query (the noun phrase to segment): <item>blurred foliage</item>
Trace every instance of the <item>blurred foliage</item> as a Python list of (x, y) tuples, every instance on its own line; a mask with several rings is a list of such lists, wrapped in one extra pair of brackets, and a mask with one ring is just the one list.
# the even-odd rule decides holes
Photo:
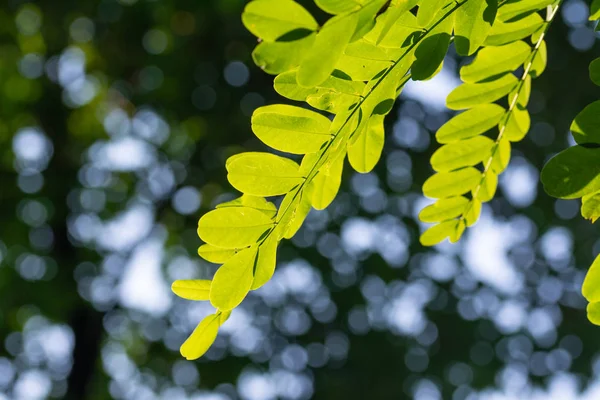
[[(514, 148), (512, 163), (501, 181), (501, 190), (460, 245), (443, 244), (429, 250), (418, 243), (419, 225), (415, 216), (423, 204), (420, 188), (430, 173), (431, 135), (451, 115), (420, 95), (444, 86), (439, 80), (407, 91), (387, 118), (385, 155), (373, 173), (364, 176), (345, 171), (341, 193), (328, 211), (313, 212), (296, 238), (282, 246), (275, 280), (248, 299), (234, 312), (205, 360), (183, 361), (177, 349), (209, 308), (176, 299), (167, 288), (174, 279), (210, 278), (216, 267), (198, 258), (197, 218), (219, 202), (236, 196), (226, 182), (225, 159), (241, 151), (266, 149), (250, 132), (249, 116), (256, 107), (277, 101), (271, 79), (252, 63), (250, 53), (256, 42), (240, 23), (243, 0), (123, 0), (7, 1), (0, 8), (0, 202), (3, 214), (0, 235), (0, 398), (128, 399), (306, 399), (491, 398), (547, 398), (570, 385), (594, 399), (600, 369), (597, 328), (587, 322), (580, 289), (585, 270), (598, 251), (597, 228), (577, 217), (579, 203), (545, 196), (537, 179), (546, 159), (567, 146), (569, 124), (580, 109), (598, 98), (598, 88), (590, 84), (586, 66), (600, 51), (592, 26), (587, 25), (587, 2), (568, 0), (548, 34), (549, 68), (535, 83), (531, 98), (532, 132)], [(445, 78), (452, 80), (458, 70), (453, 53), (446, 60)], [(309, 1), (302, 2), (322, 22), (324, 18)]]

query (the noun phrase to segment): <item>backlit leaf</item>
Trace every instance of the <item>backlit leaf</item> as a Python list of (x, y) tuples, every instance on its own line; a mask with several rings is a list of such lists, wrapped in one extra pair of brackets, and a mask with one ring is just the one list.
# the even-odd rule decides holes
[(472, 167), (468, 167), (456, 171), (448, 172), (441, 172), (435, 174), (426, 180), (423, 186), (423, 191), (426, 196), (432, 198), (443, 198), (461, 195), (473, 189), (478, 184), (481, 179), (481, 173), (476, 169)]
[(299, 107), (289, 105), (278, 104), (261, 107), (255, 110), (252, 117), (252, 130), (260, 140), (274, 149), (295, 154), (304, 154), (318, 151), (325, 142), (331, 139), (329, 131), (331, 123), (329, 119), (315, 112)]
[(188, 360), (194, 360), (200, 358), (210, 347), (216, 338), (218, 333), (218, 329), (220, 325), (219, 320), (219, 316), (216, 314), (211, 314), (203, 319), (188, 338), (182, 345), (180, 349), (181, 355)]
[(289, 159), (268, 153), (248, 152), (235, 157), (232, 161), (227, 163), (228, 179), (234, 188), (244, 193), (259, 196), (272, 196), (284, 194), (288, 192), (294, 187), (300, 184), (304, 179), (300, 174), (298, 165)]
[[(426, 80), (435, 75), (443, 61), (447, 52), (450, 41), (452, 30), (454, 23), (454, 13), (443, 19), (440, 23), (435, 26), (427, 36), (417, 47), (415, 51), (415, 60), (411, 70), (413, 80)], [(426, 0), (429, 1), (436, 1), (434, 0)]]
[(273, 42), (269, 42), (263, 41), (255, 48), (252, 54), (253, 62), (267, 73), (272, 74), (277, 74), (288, 71), (297, 67), (311, 49), (314, 43), (316, 34), (312, 33), (295, 41)]
[(509, 72), (514, 71), (525, 62), (531, 53), (531, 49), (529, 45), (522, 41), (518, 41), (502, 46), (491, 46), (485, 47), (480, 50), (472, 63), (461, 68), (460, 72), (460, 76), (463, 81), (469, 83), (474, 83)]
[(549, 5), (551, 5), (557, 0), (517, 0), (519, 1), (506, 2), (499, 8), (498, 13), (498, 18), (502, 21), (507, 21), (516, 17), (523, 16), (530, 13), (537, 11), (542, 10)]
[(351, 165), (357, 172), (364, 173), (370, 172), (378, 162), (384, 145), (384, 139), (385, 135), (383, 121), (385, 115), (373, 115), (368, 123), (368, 127), (362, 131), (356, 141), (348, 147), (348, 158)]
[(507, 167), (509, 163), (511, 155), (511, 146), (509, 141), (507, 138), (503, 137), (496, 146), (492, 159), (491, 165), (491, 169), (495, 174), (499, 174), (504, 171)]
[(317, 35), (313, 45), (310, 51), (302, 61), (299, 68), (297, 76), (297, 80), (300, 85), (306, 87), (314, 87), (324, 82), (334, 69), (346, 46), (352, 37), (358, 21), (358, 16), (355, 14), (342, 15), (331, 18), (322, 28)]
[(247, 29), (256, 36), (266, 41), (274, 41), (288, 33), (297, 30), (308, 30), (313, 31), (317, 29), (318, 25), (310, 13), (304, 9), (301, 5), (294, 1), (290, 0), (253, 0), (247, 4), (242, 15), (242, 20)]
[(593, 224), (600, 216), (600, 193), (594, 193), (584, 196), (583, 196), (582, 200), (581, 213), (584, 218), (589, 219)]
[(432, 246), (437, 244), (441, 242), (445, 239), (453, 235), (459, 226), (459, 220), (449, 220), (433, 226), (424, 232), (420, 237), (420, 243), (425, 246)]
[(466, 56), (471, 55), (482, 45), (490, 33), (495, 22), (497, 11), (497, 0), (470, 0), (461, 4), (456, 12), (455, 33), (455, 44), (458, 54)]
[(442, 144), (455, 142), (459, 140), (466, 139), (486, 132), (498, 124), (506, 111), (503, 107), (495, 104), (483, 104), (475, 107), (469, 110), (455, 116), (440, 127), (436, 134), (437, 141)]
[(431, 158), (431, 164), (434, 170), (440, 172), (448, 172), (460, 168), (475, 165), (489, 157), (490, 151), (494, 142), (486, 136), (476, 136), (471, 138), (463, 140), (442, 146), (435, 152)]
[(311, 201), (313, 207), (318, 210), (322, 210), (329, 206), (334, 199), (338, 192), (341, 184), (342, 174), (344, 162), (344, 157), (337, 157), (339, 158), (326, 168), (322, 168), (313, 180), (313, 189)]
[(487, 38), (484, 43), (485, 45), (498, 46), (519, 40), (531, 35), (539, 29), (543, 25), (544, 21), (536, 12), (521, 19), (511, 22), (496, 21)]
[(253, 272), (257, 254), (258, 247), (255, 245), (250, 248), (242, 250), (230, 259), (218, 269), (213, 278), (210, 291), (210, 302), (216, 309), (227, 311), (237, 307), (243, 300), (249, 292), (253, 282)]
[(219, 208), (209, 212), (200, 219), (198, 226), (198, 233), (200, 238), (207, 243), (211, 244), (218, 247), (232, 249), (246, 247), (256, 243), (261, 236), (274, 225), (272, 219), (260, 211), (246, 207), (227, 207), (225, 208)]
[(177, 280), (172, 283), (171, 290), (178, 296), (185, 299), (199, 301), (204, 301), (209, 300), (209, 295), (211, 284), (211, 280)]
[(462, 196), (457, 196), (455, 197), (443, 198), (421, 210), (419, 214), (419, 218), (422, 222), (431, 223), (440, 222), (460, 216), (469, 202), (469, 200)]
[(217, 247), (209, 244), (204, 244), (198, 248), (198, 255), (207, 261), (214, 263), (220, 264), (225, 262), (235, 254), (237, 250)]
[(457, 110), (470, 108), (482, 104), (491, 103), (499, 99), (508, 94), (511, 90), (517, 86), (518, 81), (516, 77), (509, 73), (491, 82), (479, 83), (466, 83), (459, 86), (450, 93), (447, 98), (447, 107), (451, 109)]
[(258, 289), (270, 280), (275, 270), (276, 262), (276, 257), (278, 241), (275, 235), (271, 235), (259, 246), (258, 254), (254, 271), (254, 279), (251, 287), (252, 291)]

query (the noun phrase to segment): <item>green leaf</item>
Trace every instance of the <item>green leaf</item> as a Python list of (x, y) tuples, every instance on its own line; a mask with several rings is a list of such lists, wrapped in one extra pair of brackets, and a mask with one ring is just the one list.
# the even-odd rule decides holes
[(549, 160), (542, 171), (541, 177), (545, 189), (548, 194), (554, 197), (569, 199), (578, 198), (588, 194), (600, 191), (600, 154), (600, 148), (588, 148), (577, 145), (566, 150)]
[(413, 80), (426, 80), (431, 78), (439, 69), (447, 52), (450, 41), (452, 30), (454, 23), (454, 14), (449, 15), (439, 22), (420, 43), (415, 50), (415, 60), (412, 66), (411, 71)]
[(472, 199), (469, 207), (466, 208), (464, 216), (467, 228), (471, 226), (477, 222), (481, 212), (482, 204), (480, 200), (476, 199)]
[(454, 89), (447, 97), (447, 107), (451, 109), (457, 110), (470, 108), (482, 104), (491, 103), (501, 98), (506, 95), (517, 86), (518, 82), (517, 78), (513, 75), (509, 73), (491, 82), (479, 83), (469, 83), (463, 84)]
[(497, 188), (498, 182), (498, 176), (490, 170), (488, 170), (484, 177), (478, 192), (473, 196), (482, 202), (487, 202), (493, 199)]
[(317, 35), (312, 48), (305, 58), (301, 61), (297, 76), (297, 80), (300, 85), (306, 87), (313, 87), (322, 83), (332, 73), (346, 46), (352, 37), (358, 21), (358, 16), (354, 14), (336, 16), (332, 18), (325, 24)]
[(285, 194), (304, 181), (304, 179), (299, 172), (299, 166), (294, 162), (286, 158), (267, 153), (249, 152), (237, 156), (226, 165), (228, 173), (228, 179), (234, 188), (244, 193), (259, 196), (272, 196)]
[(357, 10), (361, 7), (361, 2), (354, 0), (315, 0), (315, 4), (324, 11), (334, 15), (346, 13)]
[(311, 34), (298, 40), (281, 42), (261, 42), (254, 50), (252, 54), (253, 62), (267, 73), (272, 74), (277, 74), (288, 71), (297, 67), (311, 49), (315, 41), (316, 33)]
[(309, 185), (301, 194), (300, 201), (295, 202), (295, 204), (292, 204), (293, 210), (289, 219), (285, 224), (285, 227), (283, 235), (284, 239), (291, 239), (298, 231), (301, 227), (305, 219), (308, 215), (311, 209), (311, 201), (312, 193), (310, 189), (312, 189), (312, 185)]
[(266, 41), (274, 41), (288, 33), (298, 30), (307, 30), (314, 31), (318, 28), (318, 24), (309, 12), (304, 9), (301, 5), (291, 0), (253, 0), (247, 4), (242, 15), (242, 21), (247, 29), (256, 36)]
[(278, 242), (275, 235), (271, 235), (259, 246), (258, 255), (254, 271), (254, 279), (250, 290), (256, 290), (262, 286), (270, 280), (274, 273), (276, 265), (276, 257)]
[(204, 244), (198, 248), (198, 252), (199, 256), (208, 261), (213, 263), (220, 264), (225, 262), (234, 255), (235, 255), (236, 251), (232, 249), (221, 248), (208, 244)]
[(210, 293), (210, 302), (217, 309), (226, 311), (231, 310), (239, 305), (250, 291), (253, 281), (253, 273), (258, 247), (253, 245), (252, 247), (241, 251), (230, 259), (218, 269), (213, 278)]
[(536, 12), (514, 22), (508, 22), (496, 21), (487, 38), (483, 45), (499, 46), (525, 38), (531, 35), (539, 29), (544, 24), (544, 20)]
[(188, 360), (194, 360), (199, 358), (206, 353), (217, 337), (219, 325), (219, 316), (216, 314), (211, 314), (203, 319), (188, 338), (182, 345), (180, 349), (181, 355)]
[(585, 107), (575, 118), (571, 125), (570, 129), (576, 142), (579, 144), (584, 144), (589, 143), (600, 144), (600, 100), (598, 100)]
[(583, 196), (582, 200), (581, 213), (584, 218), (589, 219), (593, 224), (600, 216), (600, 193), (594, 193), (584, 196)]
[(171, 290), (178, 296), (185, 299), (199, 301), (204, 301), (209, 300), (209, 295), (211, 284), (211, 280), (177, 280), (172, 283)]
[[(399, 0), (395, 6), (391, 7), (380, 17), (381, 23), (378, 22), (371, 33), (375, 34), (376, 44), (386, 47), (398, 47), (404, 40), (399, 41), (398, 38), (407, 38), (415, 29), (418, 30), (416, 18), (408, 11), (415, 7), (419, 0)], [(408, 27), (409, 31), (405, 32)]]
[(545, 71), (547, 64), (547, 47), (545, 41), (542, 41), (538, 50), (534, 55), (530, 71), (531, 78), (537, 78)]
[(483, 104), (475, 107), (469, 110), (455, 116), (440, 127), (436, 134), (437, 141), (442, 144), (451, 143), (478, 135), (486, 132), (498, 124), (506, 111), (504, 108), (496, 104)]
[(589, 70), (590, 78), (594, 84), (600, 86), (600, 58), (597, 58), (591, 62), (589, 66)]
[(315, 177), (312, 182), (313, 190), (312, 192), (311, 203), (314, 208), (318, 210), (323, 210), (329, 206), (336, 196), (340, 188), (344, 163), (344, 157), (338, 157), (337, 160), (326, 164), (321, 168)]
[(353, 42), (361, 38), (371, 31), (375, 24), (375, 17), (380, 10), (384, 7), (388, 0), (370, 0), (363, 5), (360, 10), (356, 12), (358, 19), (355, 30), (350, 42)]
[(459, 168), (476, 165), (485, 159), (489, 157), (491, 149), (494, 143), (490, 138), (483, 136), (476, 136), (471, 138), (463, 140), (442, 146), (435, 152), (431, 158), (431, 164), (434, 170), (438, 172), (448, 172)]
[(472, 55), (484, 42), (490, 33), (494, 24), (497, 12), (497, 0), (470, 0), (461, 4), (456, 12), (456, 20), (454, 32), (455, 34), (455, 44), (457, 53), (464, 56)]
[(481, 173), (476, 169), (472, 167), (468, 167), (452, 172), (443, 172), (437, 173), (426, 180), (423, 186), (423, 191), (426, 196), (432, 198), (443, 198), (461, 195), (473, 189), (481, 181)]
[(273, 203), (268, 201), (262, 197), (245, 194), (237, 198), (228, 202), (222, 203), (217, 205), (216, 208), (233, 207), (240, 207), (242, 206), (252, 208), (258, 210), (262, 212), (270, 218), (272, 218), (276, 215), (277, 211), (276, 207)]
[(594, 21), (600, 19), (600, 0), (593, 0), (590, 7), (590, 14), (589, 19), (590, 21)]
[(587, 301), (591, 303), (595, 303), (600, 302), (600, 256), (597, 256), (587, 273), (582, 286), (582, 293), (584, 297)]
[(501, 122), (506, 123), (506, 127), (504, 131), (504, 136), (512, 142), (517, 142), (523, 139), (526, 135), (530, 128), (531, 120), (528, 112), (526, 109), (522, 109), (518, 107), (515, 107), (510, 114), (508, 114), (507, 122)]
[(469, 83), (473, 83), (488, 79), (515, 70), (525, 62), (531, 53), (531, 49), (529, 45), (522, 41), (518, 41), (502, 46), (491, 46), (485, 47), (480, 50), (472, 63), (461, 68), (460, 72), (460, 76), (463, 81)]
[(331, 139), (329, 131), (331, 123), (329, 119), (315, 112), (299, 107), (289, 105), (278, 104), (261, 107), (255, 110), (252, 117), (252, 129), (256, 136), (264, 143), (277, 150), (294, 154), (303, 154), (317, 152), (325, 142)]
[(200, 238), (205, 242), (214, 246), (230, 249), (237, 249), (246, 247), (255, 244), (261, 236), (273, 226), (273, 220), (260, 211), (246, 207), (228, 207), (224, 208), (218, 208), (205, 214), (199, 221), (198, 226), (198, 233)]
[(455, 196), (457, 197), (452, 197), (441, 199), (421, 210), (419, 214), (419, 218), (422, 222), (431, 223), (440, 222), (455, 218), (461, 215), (469, 201), (468, 199), (462, 196)]
[(525, 79), (521, 81), (523, 83), (516, 86), (511, 92), (508, 96), (508, 103), (511, 104), (514, 100), (515, 96), (518, 96), (517, 101), (517, 107), (521, 109), (525, 109), (528, 104), (531, 92), (531, 76), (528, 74)]
[(419, 5), (417, 16), (417, 21), (420, 27), (426, 27), (432, 22), (434, 18), (442, 9), (448, 2), (448, 0), (422, 0)]
[(499, 8), (498, 13), (498, 19), (505, 22), (510, 20), (516, 17), (521, 17), (527, 14), (538, 11), (542, 10), (549, 5), (552, 5), (556, 0), (517, 0), (519, 1), (506, 2)]
[(385, 115), (373, 115), (368, 122), (368, 127), (361, 132), (356, 140), (353, 144), (348, 146), (348, 158), (351, 165), (358, 173), (368, 173), (373, 169), (379, 160), (383, 149), (385, 136), (383, 121)]
[(504, 171), (507, 167), (509, 163), (511, 155), (511, 146), (509, 141), (507, 138), (503, 137), (498, 143), (492, 158), (491, 169), (495, 174), (499, 174)]
[(594, 302), (596, 303), (592, 303), (588, 304), (587, 309), (587, 314), (589, 321), (596, 325), (600, 325), (600, 302)]
[(420, 243), (425, 246), (432, 246), (437, 244), (441, 242), (455, 233), (459, 229), (460, 220), (449, 220), (433, 226), (424, 232), (420, 237)]

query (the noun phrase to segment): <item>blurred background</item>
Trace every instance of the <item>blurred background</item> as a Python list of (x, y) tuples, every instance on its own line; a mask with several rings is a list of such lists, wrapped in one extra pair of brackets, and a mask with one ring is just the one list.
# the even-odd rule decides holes
[[(587, 66), (600, 52), (599, 37), (587, 21), (589, 2), (566, 0), (548, 36), (549, 67), (534, 84), (530, 106), (533, 123), (528, 137), (514, 148), (510, 168), (502, 175), (496, 199), (484, 207), (482, 218), (458, 244), (423, 248), (417, 240), (422, 227), (415, 217), (428, 201), (421, 196), (421, 185), (430, 174), (429, 157), (436, 147), (432, 134), (451, 115), (444, 107), (445, 96), (457, 83), (458, 61), (452, 48), (442, 73), (433, 81), (408, 85), (388, 119), (385, 152), (375, 172), (360, 176), (346, 166), (341, 193), (327, 211), (311, 212), (299, 234), (279, 247), (277, 272), (270, 283), (247, 298), (224, 325), (213, 348), (200, 360), (191, 363), (180, 356), (178, 348), (202, 317), (212, 311), (209, 304), (179, 300), (168, 289), (174, 279), (209, 278), (217, 267), (198, 258), (197, 219), (217, 204), (236, 195), (226, 181), (225, 159), (243, 150), (266, 150), (250, 131), (250, 115), (257, 106), (284, 101), (272, 90), (272, 78), (253, 65), (250, 54), (257, 41), (240, 24), (245, 0), (77, 0), (43, 1), (3, 0), (0, 13), (0, 399), (268, 400), (339, 399), (600, 399), (600, 329), (587, 322), (580, 288), (586, 269), (600, 249), (598, 230), (579, 216), (579, 202), (550, 199), (540, 188), (539, 172), (546, 159), (571, 143), (568, 127), (577, 112), (600, 95), (588, 79)], [(307, 1), (301, 1), (323, 22), (327, 17)]]

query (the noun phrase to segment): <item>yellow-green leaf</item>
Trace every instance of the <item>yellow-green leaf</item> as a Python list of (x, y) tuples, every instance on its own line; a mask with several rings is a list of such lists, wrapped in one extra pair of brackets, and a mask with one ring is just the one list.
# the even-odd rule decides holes
[(508, 22), (496, 21), (484, 43), (485, 45), (498, 46), (513, 42), (525, 38), (538, 30), (543, 25), (544, 21), (536, 12), (513, 22)]
[[(426, 80), (431, 78), (438, 72), (447, 52), (454, 23), (454, 13), (442, 19), (420, 43), (416, 48), (415, 53), (415, 60), (411, 68), (412, 80)], [(437, 15), (442, 16), (443, 12)]]
[(519, 107), (515, 107), (510, 114), (508, 114), (507, 122), (505, 122), (506, 126), (503, 134), (506, 138), (512, 142), (517, 142), (523, 139), (526, 135), (529, 130), (531, 122), (529, 114), (527, 109), (522, 109)]
[(266, 41), (274, 41), (290, 32), (298, 30), (308, 30), (313, 31), (318, 28), (318, 24), (309, 12), (296, 2), (291, 0), (253, 0), (247, 4), (242, 15), (242, 21), (248, 30), (256, 36)]
[(252, 130), (261, 141), (273, 148), (280, 151), (296, 154), (304, 154), (318, 151), (324, 143), (331, 139), (329, 131), (331, 123), (329, 119), (318, 113), (299, 107), (289, 105), (278, 104), (261, 107), (255, 110), (252, 117)]
[(348, 158), (351, 165), (358, 173), (368, 173), (373, 169), (379, 160), (383, 149), (385, 132), (383, 123), (384, 115), (373, 115), (368, 122), (368, 127), (361, 132), (355, 142), (348, 146)]
[(461, 85), (456, 88), (448, 95), (446, 103), (448, 108), (456, 110), (471, 108), (477, 105), (491, 103), (501, 98), (506, 95), (517, 86), (518, 82), (517, 77), (509, 73), (493, 81), (482, 83), (466, 83)]
[(473, 189), (481, 180), (481, 173), (476, 169), (472, 167), (468, 167), (452, 172), (443, 172), (437, 173), (427, 179), (423, 186), (423, 191), (426, 196), (432, 198), (443, 198), (461, 195)]
[(419, 218), (422, 222), (433, 223), (445, 221), (459, 216), (463, 213), (465, 206), (469, 203), (468, 199), (462, 196), (455, 196), (457, 197), (452, 197), (441, 199), (421, 210), (419, 214)]
[(449, 220), (435, 225), (431, 227), (423, 233), (420, 237), (420, 243), (425, 246), (432, 246), (437, 244), (441, 242), (445, 239), (453, 235), (459, 226), (459, 220)]
[(261, 236), (273, 226), (273, 220), (262, 212), (248, 207), (227, 207), (225, 208), (218, 208), (205, 214), (199, 221), (198, 228), (198, 233), (200, 238), (207, 243), (223, 248), (233, 249), (246, 247), (255, 244)]
[(341, 15), (331, 18), (322, 28), (317, 35), (313, 46), (301, 63), (297, 75), (297, 80), (300, 85), (306, 87), (313, 87), (318, 85), (325, 81), (332, 72), (343, 53), (344, 49), (349, 42), (356, 28), (358, 21), (358, 14), (354, 14)]
[(466, 208), (464, 216), (465, 221), (467, 227), (472, 226), (478, 219), (480, 215), (482, 205), (481, 201), (475, 198), (470, 201), (470, 206)]
[(587, 309), (587, 314), (589, 321), (596, 325), (600, 325), (600, 302), (594, 302), (596, 303), (592, 303), (588, 304)]
[(188, 360), (194, 360), (199, 358), (206, 353), (216, 338), (218, 333), (218, 329), (220, 325), (219, 320), (219, 316), (216, 314), (211, 314), (203, 319), (188, 338), (182, 345), (180, 349), (181, 355)]
[(339, 157), (329, 164), (324, 165), (312, 181), (313, 188), (311, 202), (313, 207), (318, 210), (323, 210), (329, 206), (336, 196), (339, 190), (341, 183), (344, 161), (344, 157)]
[(275, 235), (271, 235), (259, 246), (258, 254), (254, 271), (254, 279), (250, 290), (255, 290), (261, 287), (271, 279), (275, 270), (276, 262), (276, 257), (278, 241)]
[(489, 157), (490, 151), (494, 142), (486, 136), (476, 136), (471, 138), (463, 140), (442, 146), (435, 152), (431, 158), (431, 164), (434, 170), (440, 172), (448, 172), (459, 168), (476, 165), (478, 163)]
[(482, 180), (477, 193), (473, 193), (473, 196), (482, 202), (487, 202), (493, 199), (497, 188), (498, 182), (498, 176), (489, 169)]
[(249, 292), (253, 282), (253, 271), (257, 254), (258, 246), (253, 246), (239, 252), (218, 269), (213, 278), (210, 290), (210, 302), (217, 309), (226, 311), (231, 310), (239, 305)]
[(200, 257), (207, 261), (214, 263), (220, 264), (225, 262), (235, 254), (237, 250), (217, 247), (209, 244), (204, 244), (198, 248), (198, 253)]
[(533, 57), (532, 64), (530, 70), (530, 74), (533, 79), (538, 77), (543, 73), (546, 68), (547, 64), (547, 49), (546, 42), (542, 41), (538, 50)]
[(491, 169), (495, 174), (499, 174), (505, 170), (509, 163), (511, 155), (511, 146), (509, 141), (507, 138), (503, 137), (496, 146), (492, 159), (491, 165)]
[(171, 290), (178, 296), (185, 299), (199, 301), (204, 301), (209, 300), (209, 294), (210, 290), (211, 282), (210, 280), (177, 280), (172, 283)]
[(273, 203), (268, 201), (262, 197), (244, 194), (236, 199), (223, 203), (217, 205), (216, 208), (235, 207), (247, 207), (255, 209), (260, 211), (271, 218), (274, 217), (277, 212), (277, 208)]
[(517, 0), (519, 1), (506, 2), (499, 8), (498, 13), (498, 18), (502, 21), (507, 21), (512, 19), (516, 17), (523, 16), (530, 13), (541, 10), (555, 2), (557, 0)]
[(443, 144), (456, 142), (460, 140), (470, 138), (486, 132), (498, 124), (505, 112), (504, 108), (496, 104), (484, 104), (473, 108), (455, 116), (440, 127), (436, 134), (436, 138), (438, 142)]
[(298, 164), (289, 159), (268, 153), (249, 152), (238, 155), (226, 164), (228, 175), (228, 179), (234, 188), (244, 193), (259, 196), (272, 196), (285, 194), (304, 181), (300, 173)]
[(484, 42), (493, 29), (492, 27), (495, 23), (497, 12), (497, 0), (469, 0), (461, 4), (456, 12), (456, 20), (454, 32), (455, 34), (455, 44), (458, 54), (465, 56), (472, 55)]
[(584, 218), (589, 219), (593, 224), (600, 216), (600, 193), (594, 193), (589, 195), (583, 196), (582, 200), (581, 213)]
[(502, 46), (490, 46), (482, 48), (477, 54), (473, 62), (461, 68), (460, 72), (460, 76), (463, 81), (469, 83), (473, 83), (488, 79), (515, 70), (525, 62), (531, 53), (531, 47), (523, 41), (518, 41)]
[(354, 0), (315, 0), (315, 4), (324, 11), (328, 13), (336, 15), (337, 14), (347, 13), (359, 9), (361, 5), (361, 2)]
[(312, 47), (315, 41), (316, 33), (312, 33), (306, 36), (293, 41), (271, 42), (264, 41), (258, 44), (252, 53), (252, 57), (255, 64), (269, 74), (278, 74), (298, 67)]
[(596, 257), (596, 258), (587, 273), (583, 283), (582, 289), (582, 293), (586, 300), (591, 303), (595, 303), (600, 302), (600, 255)]

